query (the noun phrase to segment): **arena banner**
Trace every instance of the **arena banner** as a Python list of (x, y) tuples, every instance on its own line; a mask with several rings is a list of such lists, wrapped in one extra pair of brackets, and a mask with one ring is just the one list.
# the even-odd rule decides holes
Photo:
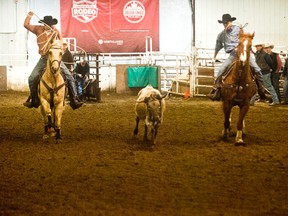
[(98, 53), (109, 53), (114, 52), (118, 53), (129, 52), (145, 52), (146, 48), (146, 37), (152, 36), (152, 51), (159, 51), (159, 0), (60, 0), (60, 7), (61, 29), (63, 37), (68, 38), (76, 38), (77, 46), (87, 52)]

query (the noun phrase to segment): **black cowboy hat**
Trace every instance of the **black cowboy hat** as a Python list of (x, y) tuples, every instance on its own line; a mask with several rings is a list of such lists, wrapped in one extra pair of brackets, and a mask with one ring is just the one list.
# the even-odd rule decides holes
[(219, 23), (224, 23), (224, 24), (230, 21), (233, 21), (237, 19), (235, 17), (231, 17), (231, 15), (229, 14), (223, 14), (222, 16), (222, 20), (218, 20)]
[(44, 23), (50, 26), (55, 25), (58, 23), (58, 20), (54, 18), (51, 16), (44, 16), (44, 19), (39, 21), (39, 23)]

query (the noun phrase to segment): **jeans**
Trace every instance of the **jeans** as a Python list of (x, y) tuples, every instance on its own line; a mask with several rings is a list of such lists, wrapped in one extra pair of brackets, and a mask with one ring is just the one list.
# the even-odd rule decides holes
[[(28, 81), (30, 92), (32, 92), (33, 87), (36, 77), (39, 76), (46, 66), (47, 60), (47, 56), (41, 56), (41, 57), (32, 71), (28, 79)], [(61, 62), (60, 67), (61, 71), (64, 75), (66, 80), (67, 80), (69, 86), (69, 82), (71, 84), (74, 95), (77, 95), (77, 91), (74, 78), (73, 77), (63, 62)]]
[(78, 93), (79, 96), (82, 96), (83, 94), (83, 88), (85, 81), (85, 79), (77, 79)]
[(41, 57), (32, 71), (28, 79), (28, 81), (30, 92), (32, 92), (34, 84), (34, 82), (36, 78), (36, 77), (40, 75), (40, 71), (41, 73), (44, 69), (46, 65), (47, 61), (47, 57), (45, 56), (41, 56)]
[(229, 56), (222, 64), (219, 69), (216, 79), (217, 81), (218, 79), (218, 77), (219, 79), (222, 75), (232, 63), (235, 59), (236, 58), (236, 54), (235, 51), (232, 51)]
[[(224, 72), (228, 69), (228, 67), (232, 64), (236, 57), (236, 52), (234, 51), (232, 51), (229, 56), (223, 63), (219, 69), (216, 79), (217, 80), (221, 80), (220, 78)], [(254, 69), (256, 77), (256, 79), (263, 83), (263, 79), (260, 67), (257, 64), (252, 56), (250, 56), (249, 60), (250, 66)]]
[(288, 102), (288, 74), (286, 77), (285, 75), (284, 86), (283, 84), (284, 98), (284, 102)]
[(271, 93), (272, 99), (274, 103), (279, 103), (279, 100), (276, 92), (272, 84), (271, 79), (271, 73), (267, 73), (269, 74), (263, 74), (263, 83), (266, 89)]
[(281, 101), (281, 96), (279, 86), (280, 74), (278, 73), (272, 72), (271, 74), (271, 78), (272, 84), (275, 90), (278, 97), (279, 101)]

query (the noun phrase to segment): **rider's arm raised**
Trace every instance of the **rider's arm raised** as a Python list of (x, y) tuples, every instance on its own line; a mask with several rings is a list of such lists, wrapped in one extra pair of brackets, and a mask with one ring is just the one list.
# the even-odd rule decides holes
[(34, 14), (31, 10), (27, 15), (24, 22), (24, 27), (28, 30), (36, 34), (36, 30), (35, 26), (30, 24), (30, 21), (32, 17)]

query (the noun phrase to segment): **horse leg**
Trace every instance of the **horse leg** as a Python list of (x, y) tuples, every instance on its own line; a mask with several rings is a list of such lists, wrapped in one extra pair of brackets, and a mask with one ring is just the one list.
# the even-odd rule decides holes
[(54, 136), (53, 124), (51, 114), (50, 104), (45, 100), (42, 99), (41, 102), (41, 111), (44, 121), (44, 133), (43, 138), (44, 140), (50, 137), (50, 136)]
[(243, 144), (244, 142), (242, 137), (243, 133), (244, 121), (244, 119), (249, 109), (249, 104), (246, 103), (246, 104), (241, 107), (240, 108), (238, 121), (237, 126), (237, 130), (236, 139), (235, 137), (236, 144)]
[(61, 137), (61, 129), (59, 128), (57, 129), (55, 129), (56, 135), (55, 134), (56, 142), (57, 143), (61, 142), (62, 138)]
[(42, 138), (44, 139), (42, 140), (45, 140), (49, 138), (48, 132), (49, 130), (48, 122), (48, 118), (47, 117), (44, 109), (42, 105), (41, 108), (41, 113), (43, 117), (44, 125), (44, 133)]
[(61, 136), (61, 123), (63, 111), (63, 103), (59, 103), (55, 108), (53, 113), (54, 115), (54, 123), (56, 135), (55, 138), (56, 136), (56, 141), (60, 141), (62, 139)]
[(230, 119), (231, 111), (233, 106), (231, 105), (227, 102), (223, 102), (223, 106), (224, 118), (225, 118), (224, 123), (223, 138), (226, 139), (228, 138), (230, 130), (230, 125), (231, 117)]

